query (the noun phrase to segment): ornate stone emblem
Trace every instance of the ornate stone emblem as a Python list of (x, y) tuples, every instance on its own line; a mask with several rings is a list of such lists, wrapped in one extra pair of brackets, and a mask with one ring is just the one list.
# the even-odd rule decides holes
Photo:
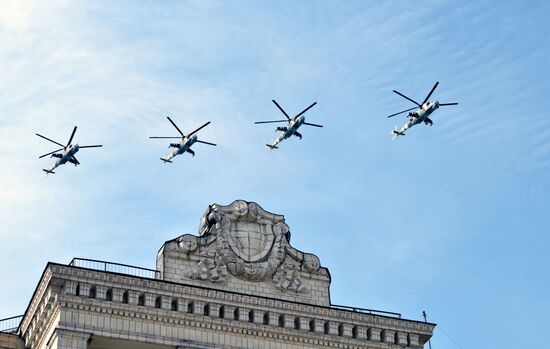
[(302, 293), (308, 291), (301, 279), (302, 273), (316, 274), (320, 270), (320, 262), (316, 256), (298, 251), (289, 245), (290, 233), (283, 216), (270, 213), (264, 210), (256, 203), (237, 200), (227, 207), (215, 204), (209, 207), (202, 217), (199, 229), (200, 237), (189, 235), (183, 235), (178, 240), (178, 247), (182, 253), (198, 257), (196, 265), (184, 271), (184, 278), (207, 281), (215, 283), (225, 283), (229, 275), (248, 281), (262, 281), (271, 280), (276, 288), (285, 291), (289, 290)]

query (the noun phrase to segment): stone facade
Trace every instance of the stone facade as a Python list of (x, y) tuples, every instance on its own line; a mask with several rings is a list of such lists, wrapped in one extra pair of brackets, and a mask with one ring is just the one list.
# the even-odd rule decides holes
[[(166, 242), (158, 253), (157, 263), (160, 273), (156, 278), (138, 276), (53, 263), (48, 263), (22, 320), (16, 342), (10, 337), (9, 348), (118, 349), (195, 348), (366, 348), (374, 349), (421, 348), (432, 335), (434, 324), (403, 319), (395, 315), (390, 316), (331, 306), (328, 291), (331, 276), (315, 256), (295, 250), (290, 245), (290, 236), (283, 217), (266, 212), (256, 204), (237, 201), (228, 206), (212, 205), (202, 218), (199, 238), (188, 235)], [(0, 349), (3, 342), (0, 334)]]

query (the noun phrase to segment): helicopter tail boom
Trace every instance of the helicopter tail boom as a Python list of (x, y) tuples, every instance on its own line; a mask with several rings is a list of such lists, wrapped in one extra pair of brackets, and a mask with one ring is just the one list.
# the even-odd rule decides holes
[(398, 137), (399, 136), (405, 136), (406, 134), (402, 131), (397, 130), (397, 128), (394, 128), (394, 129), (391, 134), (392, 134), (392, 139), (394, 139)]

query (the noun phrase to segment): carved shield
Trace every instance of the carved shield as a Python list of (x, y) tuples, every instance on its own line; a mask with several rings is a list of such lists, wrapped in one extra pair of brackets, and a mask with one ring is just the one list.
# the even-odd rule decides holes
[(247, 262), (258, 262), (266, 259), (271, 251), (275, 237), (272, 224), (268, 224), (248, 221), (238, 221), (231, 224), (229, 235), (227, 234), (229, 245), (232, 251), (243, 260)]

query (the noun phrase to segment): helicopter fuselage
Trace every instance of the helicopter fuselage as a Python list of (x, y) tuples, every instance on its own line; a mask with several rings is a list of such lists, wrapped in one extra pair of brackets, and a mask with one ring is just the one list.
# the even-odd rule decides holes
[[(61, 153), (52, 154), (51, 157), (56, 157), (60, 158), (48, 169), (48, 171), (52, 171), (59, 166), (64, 164), (68, 162), (72, 162), (71, 159), (79, 150), (79, 145), (77, 144), (75, 145), (70, 145)], [(79, 163), (75, 163), (75, 167), (77, 164)]]
[(190, 149), (193, 144), (197, 142), (198, 136), (194, 135), (190, 137), (185, 137), (179, 142), (181, 143), (174, 144), (170, 144), (170, 147), (175, 148), (171, 151), (172, 152), (163, 158), (165, 162), (169, 161), (175, 157), (175, 156), (180, 155), (186, 152), (187, 152), (191, 153), (194, 157), (194, 152)]
[(422, 123), (422, 122), (431, 123), (428, 118), (433, 112), (439, 108), (439, 101), (435, 101), (434, 103), (427, 102), (419, 108), (413, 112), (409, 113), (410, 120), (397, 132), (401, 134), (408, 129), (415, 125)]
[(282, 141), (292, 136), (292, 135), (296, 135), (301, 138), (301, 135), (297, 134), (297, 131), (301, 125), (305, 122), (305, 117), (302, 115), (297, 118), (293, 119), (290, 120), (286, 127), (281, 130), (281, 127), (276, 129), (281, 131), (278, 136), (271, 145), (271, 147), (275, 147)]

